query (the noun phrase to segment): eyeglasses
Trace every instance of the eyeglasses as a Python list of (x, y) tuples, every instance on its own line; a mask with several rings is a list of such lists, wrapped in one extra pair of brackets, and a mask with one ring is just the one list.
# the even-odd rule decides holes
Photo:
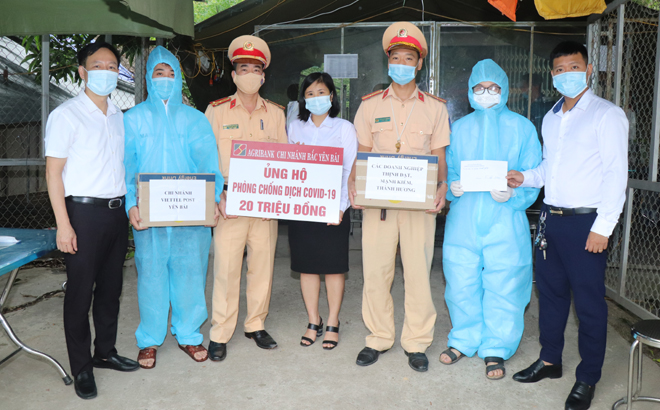
[(495, 84), (494, 84), (487, 88), (486, 88), (481, 85), (476, 85), (473, 89), (474, 94), (478, 95), (482, 95), (487, 90), (490, 95), (495, 95), (500, 93), (502, 88)]

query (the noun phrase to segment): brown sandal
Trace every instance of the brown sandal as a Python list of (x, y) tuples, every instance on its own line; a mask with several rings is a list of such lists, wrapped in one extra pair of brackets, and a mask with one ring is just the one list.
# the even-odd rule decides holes
[[(146, 369), (152, 369), (155, 367), (156, 363), (156, 357), (157, 349), (152, 347), (147, 347), (149, 348), (141, 349), (139, 352), (137, 360), (141, 368)], [(149, 359), (153, 359), (153, 362), (151, 366), (147, 366), (142, 364), (140, 361), (147, 360)]]
[[(179, 343), (179, 348), (188, 354), (194, 361), (198, 362), (202, 362), (207, 360), (208, 358), (208, 354), (207, 349), (202, 345), (193, 346), (191, 345), (180, 345)], [(203, 359), (196, 359), (194, 355), (199, 352), (206, 352), (207, 354)]]

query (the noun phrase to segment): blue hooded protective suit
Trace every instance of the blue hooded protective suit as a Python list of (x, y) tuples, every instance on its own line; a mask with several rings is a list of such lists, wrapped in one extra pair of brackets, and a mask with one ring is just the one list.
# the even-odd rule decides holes
[[(220, 171), (216, 141), (211, 126), (205, 116), (196, 109), (182, 104), (182, 78), (179, 63), (175, 56), (163, 47), (157, 46), (148, 57), (146, 79), (148, 94), (147, 100), (128, 111), (124, 117), (125, 133), (126, 205), (127, 212), (136, 205), (136, 182), (135, 177), (137, 173), (215, 173), (215, 201), (219, 203), (224, 181)], [(191, 227), (153, 227), (141, 231), (133, 230), (136, 248), (135, 257), (138, 274), (137, 288), (141, 322), (136, 332), (137, 345), (141, 349), (162, 344), (166, 336), (170, 303), (172, 308), (171, 330), (181, 345), (200, 345), (204, 339), (199, 330), (207, 315), (205, 296), (206, 275), (211, 241), (211, 228), (195, 226)], [(152, 77), (155, 66), (162, 62), (173, 68), (175, 74), (174, 83), (166, 105), (158, 95)]]
[[(449, 309), (453, 327), (449, 335), (448, 345), (471, 357), (477, 352), (480, 358), (492, 356), (507, 359), (514, 354), (520, 342), (524, 326), (524, 309), (530, 300), (532, 280), (532, 255), (529, 224), (525, 211), (538, 197), (539, 188), (516, 188), (508, 201), (501, 203), (496, 202), (489, 192), (466, 192), (460, 197), (454, 196), (450, 190), (446, 197), (452, 203), (447, 217), (443, 250), (443, 267), (446, 280), (445, 299)], [(508, 110), (506, 106), (509, 93), (508, 75), (493, 61), (489, 59), (476, 63), (469, 79), (469, 102), (476, 111), (455, 122), (452, 127), (452, 140), (447, 152), (448, 184), (460, 179), (461, 160), (491, 160), (508, 161), (508, 169), (522, 171), (537, 167), (542, 159), (541, 148), (534, 125), (524, 117)], [(473, 87), (482, 81), (492, 81), (501, 87), (501, 102), (486, 110), (474, 100)]]

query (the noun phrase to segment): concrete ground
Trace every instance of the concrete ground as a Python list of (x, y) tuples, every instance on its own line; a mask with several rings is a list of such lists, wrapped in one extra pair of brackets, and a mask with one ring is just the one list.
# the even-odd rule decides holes
[[(485, 378), (483, 361), (476, 357), (462, 360), (453, 366), (440, 365), (438, 357), (445, 348), (450, 321), (443, 299), (444, 280), (441, 268), (441, 249), (436, 248), (431, 280), (438, 315), (434, 344), (427, 350), (431, 368), (425, 374), (411, 370), (399, 342), (374, 365), (364, 368), (356, 366), (355, 360), (368, 332), (361, 319), (362, 276), (359, 228), (352, 240), (345, 298), (341, 315), (340, 344), (334, 351), (324, 351), (319, 342), (306, 349), (298, 344), (308, 322), (300, 292), (298, 275), (290, 271), (286, 228), (282, 226), (276, 259), (270, 312), (266, 328), (279, 344), (277, 349), (270, 351), (260, 349), (243, 335), (242, 322), (245, 316), (245, 300), (243, 292), (238, 328), (228, 347), (226, 361), (195, 363), (178, 348), (171, 334), (159, 350), (156, 369), (124, 373), (96, 368), (95, 373), (99, 393), (97, 399), (85, 401), (77, 397), (72, 386), (65, 386), (54, 369), (48, 364), (21, 353), (0, 367), (0, 410), (57, 409), (290, 409), (294, 408), (355, 409), (563, 409), (565, 399), (574, 382), (574, 370), (579, 361), (577, 346), (577, 318), (572, 314), (567, 327), (563, 378), (526, 385), (512, 381), (511, 376), (538, 359), (538, 302), (535, 292), (526, 315), (526, 328), (519, 350), (506, 364), (507, 376), (504, 380), (490, 381)], [(62, 293), (7, 315), (8, 321), (25, 344), (52, 355), (69, 370), (62, 323)], [(607, 409), (625, 393), (629, 343), (610, 326), (608, 330), (608, 346), (602, 379), (598, 385), (592, 409)], [(117, 346), (119, 353), (134, 359), (137, 355), (134, 332), (139, 322), (135, 268), (129, 260), (126, 265)], [(45, 268), (33, 268), (22, 271), (6, 306), (22, 305), (47, 292), (59, 289), (65, 278), (64, 271)], [(660, 367), (644, 357), (644, 389), (647, 394), (660, 394)], [(392, 291), (398, 335), (403, 321), (403, 280), (399, 261)], [(0, 358), (14, 350), (13, 343), (0, 331)], [(207, 300), (210, 308), (213, 273), (209, 270)], [(322, 289), (321, 314), (327, 316), (325, 293)], [(206, 346), (210, 324), (208, 320), (202, 328)], [(652, 404), (638, 403), (634, 409), (656, 409)], [(4, 286), (6, 275), (0, 279), (0, 286)]]

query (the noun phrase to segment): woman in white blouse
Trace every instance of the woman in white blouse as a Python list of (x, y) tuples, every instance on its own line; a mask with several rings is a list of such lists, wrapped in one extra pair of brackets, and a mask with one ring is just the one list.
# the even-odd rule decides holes
[(298, 119), (291, 122), (288, 128), (289, 143), (335, 147), (343, 148), (343, 166), (339, 224), (327, 224), (311, 222), (289, 221), (289, 240), (291, 251), (291, 270), (301, 273), (301, 288), (309, 319), (308, 329), (299, 344), (310, 347), (323, 332), (323, 324), (318, 307), (320, 287), (320, 275), (325, 274), (326, 289), (329, 308), (325, 338), (323, 342), (323, 349), (332, 350), (338, 344), (339, 321), (338, 317), (343, 297), (345, 280), (344, 273), (348, 271), (348, 240), (350, 228), (350, 213), (346, 212), (350, 204), (348, 198), (347, 182), (357, 151), (356, 131), (352, 123), (336, 117), (341, 112), (332, 77), (326, 73), (313, 73), (305, 78), (300, 88)]

